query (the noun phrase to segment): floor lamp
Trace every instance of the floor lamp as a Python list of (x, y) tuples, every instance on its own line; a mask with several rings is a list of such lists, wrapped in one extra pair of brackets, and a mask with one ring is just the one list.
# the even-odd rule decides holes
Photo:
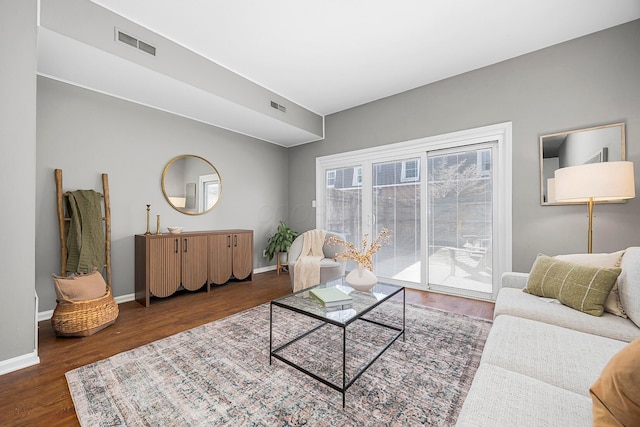
[(561, 168), (555, 171), (555, 198), (557, 202), (587, 202), (589, 222), (588, 229), (588, 253), (592, 253), (593, 206), (595, 202), (614, 201), (635, 198), (635, 188), (633, 163), (628, 161), (595, 163)]

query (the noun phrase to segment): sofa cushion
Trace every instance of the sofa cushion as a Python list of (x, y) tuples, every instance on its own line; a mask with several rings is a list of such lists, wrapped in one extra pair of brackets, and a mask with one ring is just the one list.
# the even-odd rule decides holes
[(636, 339), (624, 348), (613, 357), (602, 371), (600, 376), (590, 389), (591, 396), (593, 401), (593, 409), (594, 425), (602, 426), (617, 425), (629, 426), (637, 424), (640, 419), (640, 368), (639, 364), (640, 356), (640, 339)]
[(628, 342), (640, 336), (640, 329), (629, 319), (622, 318), (609, 313), (604, 313), (599, 317), (591, 316), (556, 302), (550, 302), (546, 299), (533, 295), (525, 293), (520, 289), (514, 288), (502, 288), (497, 297), (494, 310), (494, 318), (506, 314), (530, 319), (601, 336)]
[(537, 321), (505, 315), (501, 315), (494, 321), (483, 351), (481, 363), (490, 363), (515, 372), (532, 377), (558, 387), (589, 397), (589, 389), (608, 362), (615, 354), (625, 347), (628, 343), (585, 333)]
[(102, 274), (98, 270), (87, 274), (75, 274), (67, 277), (53, 276), (57, 299), (77, 302), (99, 298), (105, 295), (107, 286)]
[(516, 288), (521, 290), (525, 288), (529, 277), (529, 273), (515, 272), (504, 272), (501, 277), (501, 289), (506, 287), (511, 288)]
[(555, 256), (554, 258), (577, 263), (601, 267), (620, 267), (622, 257), (625, 251), (621, 250), (613, 253), (588, 253), (564, 254)]
[(577, 310), (596, 316), (601, 316), (604, 310), (604, 304), (621, 271), (621, 268), (614, 268), (594, 267), (560, 260), (540, 254), (536, 259), (531, 271), (525, 292), (540, 296), (558, 299), (562, 303)]
[(620, 299), (626, 314), (636, 325), (640, 327), (640, 247), (631, 247), (626, 250), (621, 262), (621, 266), (623, 270), (620, 276), (618, 284)]
[[(620, 267), (622, 257), (625, 251), (621, 250), (613, 253), (601, 253), (573, 254), (557, 255), (554, 258), (566, 261), (598, 267)], [(623, 317), (627, 317), (620, 300), (617, 281), (616, 281), (604, 304), (604, 311)]]
[(456, 427), (484, 427), (507, 426), (530, 427), (550, 426), (577, 427), (591, 426), (591, 398), (546, 383), (531, 377), (507, 370), (495, 365), (483, 363), (476, 372), (470, 389), (458, 416)]

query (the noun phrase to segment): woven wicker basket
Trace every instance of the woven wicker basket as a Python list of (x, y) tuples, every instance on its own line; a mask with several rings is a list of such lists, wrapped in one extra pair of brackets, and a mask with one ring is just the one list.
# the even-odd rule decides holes
[(57, 336), (70, 336), (81, 337), (91, 335), (101, 330), (114, 323), (118, 317), (119, 311), (118, 305), (112, 295), (110, 286), (105, 295), (99, 298), (78, 302), (61, 299), (57, 300), (57, 305), (53, 313), (51, 320), (52, 324)]

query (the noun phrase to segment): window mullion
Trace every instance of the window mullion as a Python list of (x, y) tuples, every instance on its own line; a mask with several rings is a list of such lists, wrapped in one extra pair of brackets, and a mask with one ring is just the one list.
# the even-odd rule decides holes
[[(373, 189), (373, 172), (372, 163), (369, 159), (362, 162), (362, 227), (363, 233), (372, 236), (372, 232), (375, 227), (374, 226), (375, 220), (373, 214), (373, 199), (372, 195)], [(363, 236), (360, 236), (354, 240), (354, 243), (358, 244)]]

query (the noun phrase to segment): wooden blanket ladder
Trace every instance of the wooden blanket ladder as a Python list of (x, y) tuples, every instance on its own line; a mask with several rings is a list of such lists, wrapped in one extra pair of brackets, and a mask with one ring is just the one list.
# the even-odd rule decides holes
[[(56, 192), (58, 221), (60, 240), (60, 244), (61, 266), (60, 271), (62, 276), (66, 276), (68, 272), (67, 269), (67, 257), (68, 253), (67, 246), (67, 239), (68, 229), (71, 221), (66, 208), (66, 204), (68, 193), (63, 191), (62, 174), (62, 169), (55, 169)], [(101, 194), (101, 199), (103, 202), (103, 217), (105, 237), (105, 264), (103, 267), (105, 271), (107, 286), (112, 287), (111, 270), (111, 221), (109, 195), (108, 174), (102, 173), (102, 182), (103, 190)]]

